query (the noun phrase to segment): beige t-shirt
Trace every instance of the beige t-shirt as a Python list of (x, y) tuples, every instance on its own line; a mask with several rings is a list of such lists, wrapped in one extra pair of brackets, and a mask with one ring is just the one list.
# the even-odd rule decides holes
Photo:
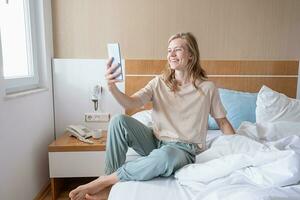
[(193, 84), (188, 84), (180, 87), (179, 91), (175, 93), (171, 91), (164, 81), (161, 75), (151, 80), (146, 86), (134, 94), (134, 95), (139, 97), (144, 104), (152, 100), (153, 106), (152, 116), (153, 122), (153, 130), (156, 137), (161, 140), (170, 141), (179, 141), (181, 142), (198, 144), (200, 148), (205, 146), (208, 123), (208, 116), (210, 113), (213, 118), (223, 118), (226, 116), (226, 112), (221, 102), (218, 90), (212, 81), (204, 81), (199, 84), (198, 91)]

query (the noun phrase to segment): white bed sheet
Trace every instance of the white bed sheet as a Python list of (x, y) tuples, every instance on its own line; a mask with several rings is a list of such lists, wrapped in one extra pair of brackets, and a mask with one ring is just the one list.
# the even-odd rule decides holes
[(262, 188), (251, 185), (229, 185), (221, 187), (217, 190), (211, 191), (207, 191), (204, 186), (203, 191), (194, 191), (189, 188), (182, 186), (176, 181), (174, 177), (169, 177), (167, 178), (156, 178), (152, 180), (148, 181), (138, 181), (120, 182), (113, 186), (110, 192), (109, 199), (110, 200), (180, 200), (242, 200), (300, 200), (300, 184), (291, 186), (283, 187)]
[[(222, 185), (216, 190), (215, 188), (211, 189), (205, 186), (199, 190), (196, 191), (189, 187), (183, 186), (172, 176), (171, 177), (165, 178), (159, 177), (149, 181), (138, 181), (120, 182), (113, 186), (109, 196), (109, 200), (121, 200), (125, 199), (132, 200), (166, 200), (170, 199), (173, 200), (241, 200), (239, 199), (248, 200), (300, 200), (300, 183), (291, 186), (281, 187), (260, 187), (252, 185), (239, 184), (231, 185)], [(220, 130), (209, 130), (207, 137), (207, 146), (222, 133)], [(128, 160), (135, 159), (139, 156), (131, 148), (127, 154)]]

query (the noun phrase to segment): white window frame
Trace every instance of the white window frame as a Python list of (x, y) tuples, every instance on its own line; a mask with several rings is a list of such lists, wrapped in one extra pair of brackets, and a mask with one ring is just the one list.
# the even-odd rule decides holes
[[(27, 48), (28, 61), (32, 66), (33, 76), (29, 77), (24, 77), (8, 78), (4, 79), (5, 89), (6, 96), (7, 95), (15, 93), (22, 92), (29, 90), (41, 88), (43, 85), (44, 80), (43, 79), (42, 73), (45, 72), (46, 62), (46, 57), (45, 24), (45, 20), (44, 9), (50, 9), (45, 7), (45, 0), (38, 0), (40, 1), (32, 0), (24, 0), (25, 8), (30, 15), (26, 15), (26, 19), (27, 23), (25, 24), (28, 39), (27, 40)], [(0, 49), (0, 56), (2, 58), (2, 53)], [(2, 61), (0, 57), (0, 63), (2, 65)], [(0, 45), (1, 43), (1, 34), (0, 36)]]

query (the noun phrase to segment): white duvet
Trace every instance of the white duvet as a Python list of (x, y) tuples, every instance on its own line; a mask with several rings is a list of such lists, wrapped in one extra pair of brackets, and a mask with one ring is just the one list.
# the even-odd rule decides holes
[[(242, 124), (238, 131), (238, 134), (231, 136), (224, 135), (217, 138), (211, 143), (210, 148), (198, 156), (195, 164), (188, 165), (179, 170), (175, 173), (175, 177), (180, 184), (198, 192), (194, 199), (204, 200), (217, 199), (241, 199), (245, 200), (266, 199), (285, 199), (284, 187), (282, 190), (275, 190), (277, 188), (298, 183), (300, 179), (300, 123), (278, 122), (279, 123), (256, 124), (246, 123)], [(298, 191), (294, 195), (290, 191), (288, 199), (300, 199)], [(267, 138), (266, 133), (272, 137)], [(272, 138), (272, 141), (265, 141)]]

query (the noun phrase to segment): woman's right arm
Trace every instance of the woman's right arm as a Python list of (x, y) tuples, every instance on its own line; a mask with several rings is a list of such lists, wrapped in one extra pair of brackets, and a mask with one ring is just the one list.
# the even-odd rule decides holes
[(124, 107), (125, 109), (132, 108), (142, 107), (144, 105), (143, 104), (139, 97), (135, 96), (129, 96), (120, 91), (116, 85), (117, 82), (121, 82), (115, 78), (121, 73), (119, 70), (114, 70), (119, 66), (115, 65), (112, 65), (112, 58), (110, 58), (107, 63), (107, 68), (105, 77), (107, 81), (108, 88), (111, 93), (120, 105)]

